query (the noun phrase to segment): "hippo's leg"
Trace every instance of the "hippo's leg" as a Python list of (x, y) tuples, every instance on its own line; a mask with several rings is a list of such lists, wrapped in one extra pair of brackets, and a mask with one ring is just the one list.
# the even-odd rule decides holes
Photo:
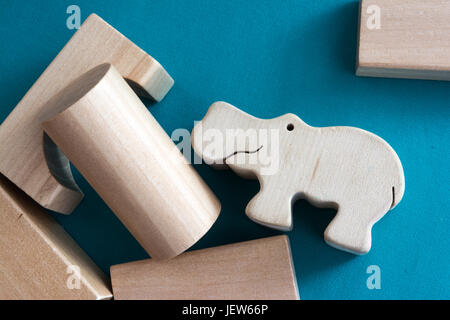
[(324, 233), (324, 237), (327, 244), (336, 248), (355, 254), (365, 254), (370, 251), (371, 245), (371, 231), (372, 225), (358, 221), (351, 215), (342, 210), (339, 210), (337, 215), (328, 226)]
[(284, 231), (292, 230), (292, 195), (287, 195), (276, 188), (273, 188), (269, 185), (264, 184), (262, 187), (260, 192), (251, 200), (247, 206), (246, 211), (247, 216), (254, 221), (265, 226)]
[(341, 206), (336, 216), (328, 226), (324, 233), (325, 241), (330, 245), (339, 249), (356, 254), (365, 254), (369, 252), (371, 247), (371, 234), (372, 226), (388, 212), (392, 203), (388, 201), (381, 205), (376, 205), (363, 201), (356, 201), (351, 205)]
[(267, 164), (265, 156), (260, 157), (259, 151), (255, 152), (239, 152), (227, 158), (226, 163), (231, 169), (239, 175), (245, 178), (257, 178), (261, 184), (261, 189), (257, 195), (251, 200), (247, 206), (246, 211), (248, 217), (255, 222), (268, 227), (284, 231), (288, 231), (292, 229), (292, 206), (294, 193), (287, 190), (282, 190), (280, 184), (281, 178), (276, 175), (266, 175), (262, 173), (266, 167), (260, 163), (261, 158), (264, 164)]

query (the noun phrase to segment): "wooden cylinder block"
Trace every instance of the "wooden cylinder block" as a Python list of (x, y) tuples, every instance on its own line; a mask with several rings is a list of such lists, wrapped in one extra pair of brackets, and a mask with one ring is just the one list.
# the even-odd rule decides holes
[[(115, 68), (109, 64), (103, 64), (89, 71), (73, 82), (49, 101), (46, 114), (41, 114), (42, 127), (51, 139), (77, 168), (148, 253), (155, 259), (167, 259), (178, 255), (194, 244), (208, 231), (219, 215), (220, 203), (202, 179), (185, 159), (165, 132)], [(50, 167), (52, 159), (47, 159)]]

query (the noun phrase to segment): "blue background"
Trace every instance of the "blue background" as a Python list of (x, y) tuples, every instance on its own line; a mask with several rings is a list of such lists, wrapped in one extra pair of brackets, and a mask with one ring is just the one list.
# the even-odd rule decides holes
[[(169, 134), (176, 128), (192, 129), (194, 120), (200, 120), (211, 103), (218, 100), (227, 101), (258, 117), (273, 117), (289, 112), (295, 113), (308, 123), (315, 126), (343, 125), (360, 127), (380, 135), (394, 147), (403, 163), (406, 177), (406, 193), (401, 204), (374, 226), (372, 251), (367, 256), (354, 256), (329, 247), (323, 242), (323, 232), (336, 211), (314, 208), (304, 201), (299, 201), (294, 208), (294, 230), (289, 233), (301, 297), (305, 299), (450, 299), (449, 215), (450, 209), (448, 199), (449, 166), (450, 82), (365, 78), (354, 76), (357, 30), (358, 4), (354, 1), (286, 1), (239, 0), (215, 1), (154, 1), (146, 0), (110, 1), (88, 0), (64, 1), (23, 1), (1, 0), (0, 5), (0, 121), (3, 121), (75, 31), (66, 29), (66, 8), (72, 4), (80, 5), (83, 22), (91, 12), (95, 12), (159, 61), (177, 82), (164, 100), (149, 109)], [(87, 196), (71, 216), (53, 215), (102, 269), (108, 273), (110, 265), (146, 258), (145, 252), (81, 176), (76, 172), (76, 179)], [(276, 231), (252, 223), (244, 214), (245, 205), (258, 190), (258, 183), (240, 178), (230, 171), (215, 171), (205, 165), (195, 167), (221, 200), (223, 208), (220, 218), (210, 231), (194, 248), (202, 248), (275, 235)], [(366, 286), (366, 268), (377, 264), (381, 269), (381, 290), (368, 290)]]

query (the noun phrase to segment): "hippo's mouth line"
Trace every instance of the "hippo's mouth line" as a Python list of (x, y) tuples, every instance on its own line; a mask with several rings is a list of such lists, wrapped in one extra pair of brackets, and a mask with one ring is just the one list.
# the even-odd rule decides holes
[(232, 154), (228, 156), (223, 159), (225, 161), (230, 158), (238, 154), (253, 154), (259, 152), (263, 147), (263, 145), (261, 145), (257, 150), (253, 151), (237, 151)]

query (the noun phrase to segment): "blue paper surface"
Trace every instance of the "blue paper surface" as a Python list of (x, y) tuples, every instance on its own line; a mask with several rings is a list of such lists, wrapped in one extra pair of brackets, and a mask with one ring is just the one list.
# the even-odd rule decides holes
[[(344, 125), (360, 127), (379, 135), (393, 146), (403, 163), (406, 179), (406, 192), (402, 202), (374, 226), (372, 251), (364, 256), (356, 256), (328, 247), (323, 240), (323, 232), (336, 212), (332, 210), (314, 208), (304, 201), (297, 202), (294, 208), (294, 229), (289, 233), (301, 299), (450, 299), (449, 166), (450, 82), (355, 77), (354, 72), (356, 53), (358, 3), (354, 1), (323, 0), (319, 1), (263, 1), (259, 0), (197, 1), (148, 0), (108, 1), (93, 0), (61, 1), (21, 1), (3, 0), (0, 4), (0, 121), (4, 120), (34, 82), (74, 33), (66, 27), (67, 7), (73, 4), (80, 6), (82, 21), (91, 13), (96, 13), (160, 62), (176, 81), (175, 85), (163, 101), (150, 107), (151, 112), (169, 134), (177, 128), (192, 129), (195, 120), (201, 120), (212, 102), (224, 100), (257, 117), (269, 118), (292, 112), (312, 126)], [(147, 258), (146, 253), (77, 171), (74, 176), (87, 196), (71, 216), (53, 214), (69, 233), (103, 270), (108, 273), (110, 265)], [(195, 167), (220, 199), (223, 207), (220, 218), (210, 231), (194, 248), (203, 248), (275, 235), (280, 233), (251, 222), (245, 215), (244, 210), (247, 203), (259, 189), (258, 182), (241, 179), (230, 171), (216, 171), (203, 164)], [(366, 269), (372, 265), (380, 266), (381, 289), (369, 290), (366, 283), (368, 276)]]

